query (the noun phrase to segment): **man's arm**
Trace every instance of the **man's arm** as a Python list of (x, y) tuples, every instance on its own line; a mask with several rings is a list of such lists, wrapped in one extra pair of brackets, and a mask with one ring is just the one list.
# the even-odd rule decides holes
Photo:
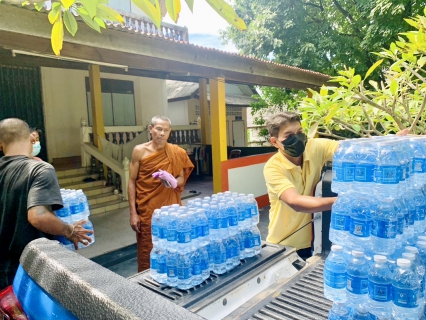
[(184, 170), (182, 169), (179, 174), (176, 178), (177, 182), (177, 186), (179, 187), (184, 185), (185, 181)]
[(132, 153), (132, 158), (129, 170), (128, 196), (129, 201), (130, 213), (130, 225), (134, 231), (140, 233), (140, 220), (137, 213), (136, 206), (136, 181), (139, 169), (139, 162), (141, 158), (142, 154), (142, 147), (136, 146)]
[(29, 209), (27, 215), (29, 223), (39, 230), (45, 233), (52, 235), (63, 236), (67, 238), (74, 243), (75, 249), (78, 250), (78, 241), (86, 245), (93, 240), (87, 235), (93, 231), (83, 228), (83, 224), (87, 222), (87, 220), (82, 220), (70, 225), (70, 224), (65, 223), (57, 217), (50, 206), (36, 206)]
[(337, 197), (320, 198), (309, 196), (301, 195), (297, 192), (296, 188), (291, 188), (286, 190), (281, 194), (280, 199), (288, 205), (297, 212), (310, 213), (320, 212), (323, 211), (330, 210), (334, 202), (336, 201)]

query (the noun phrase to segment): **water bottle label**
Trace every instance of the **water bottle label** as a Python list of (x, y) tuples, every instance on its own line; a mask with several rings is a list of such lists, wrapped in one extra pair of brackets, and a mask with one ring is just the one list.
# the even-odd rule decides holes
[(350, 229), (350, 216), (346, 215), (343, 215), (335, 213), (332, 212), (331, 219), (331, 225), (332, 229), (339, 230), (349, 231)]
[(370, 298), (375, 301), (382, 302), (388, 302), (392, 300), (392, 285), (391, 283), (387, 284), (383, 284), (374, 282), (370, 280), (369, 281), (368, 286), (368, 290)]
[(79, 204), (79, 212), (84, 212), (85, 210), (85, 206), (83, 202)]
[(369, 237), (371, 234), (371, 221), (367, 221), (355, 219), (356, 218), (351, 218), (350, 221), (350, 233), (355, 236), (360, 237)]
[(349, 182), (354, 180), (355, 172), (355, 165), (352, 163), (343, 163), (342, 166), (342, 180), (338, 180), (338, 181)]
[(217, 252), (214, 256), (214, 264), (222, 264), (226, 262), (226, 252)]
[(167, 232), (167, 239), (170, 243), (171, 242), (177, 241), (177, 232), (176, 230), (168, 229)]
[(371, 230), (371, 234), (379, 238), (388, 239), (393, 239), (396, 237), (397, 225), (397, 221), (381, 220), (374, 219), (372, 223)]
[(197, 226), (196, 231), (197, 238), (201, 237), (203, 234), (203, 227), (201, 226)]
[(219, 229), (220, 227), (219, 219), (217, 218), (213, 218), (215, 219), (212, 219), (209, 221), (211, 229)]
[[(398, 217), (397, 226), (397, 234), (402, 235), (403, 233), (404, 226), (405, 220), (405, 216), (400, 216)], [(408, 215), (407, 213), (407, 217), (408, 219)]]
[(417, 221), (421, 221), (425, 220), (425, 206), (423, 205), (418, 205), (420, 206), (416, 206), (416, 213), (414, 217), (414, 220)]
[(202, 259), (201, 264), (201, 269), (203, 270), (207, 270), (208, 268), (208, 261), (204, 259)]
[(397, 172), (398, 168), (397, 166), (378, 166), (375, 171), (375, 182), (381, 184), (397, 184), (399, 183), (398, 174)]
[(192, 266), (192, 275), (200, 275), (202, 273), (202, 269), (201, 262), (199, 263), (194, 263)]
[(413, 209), (409, 209), (408, 225), (410, 226), (414, 225), (414, 221), (416, 214), (416, 210), (415, 208)]
[(225, 218), (220, 218), (219, 221), (219, 228), (224, 229), (228, 228), (228, 222), (229, 222), (227, 217)]
[(252, 214), (251, 213), (251, 208), (247, 208), (245, 209), (245, 213), (244, 215), (245, 219), (251, 219)]
[(158, 237), (159, 233), (159, 229), (158, 226), (153, 225), (152, 228), (152, 236), (154, 236)]
[(70, 205), (69, 209), (70, 209), (71, 214), (77, 214), (81, 212), (80, 210), (80, 206), (78, 205)]
[(325, 268), (324, 269), (324, 274), (323, 272), (324, 278), (324, 283), (328, 286), (337, 289), (344, 289), (346, 285), (346, 273), (344, 272), (340, 273), (336, 272), (334, 272)]
[(167, 272), (167, 266), (165, 261), (163, 262), (159, 262), (157, 263), (158, 269), (157, 269), (159, 274), (166, 274)]
[(185, 280), (190, 279), (191, 275), (191, 268), (189, 267), (178, 267), (177, 270), (178, 279), (181, 280)]
[(177, 232), (177, 242), (180, 243), (189, 243), (191, 240), (191, 233), (190, 231), (187, 231), (183, 232)]
[(237, 246), (233, 246), (231, 250), (231, 255), (232, 257), (236, 257), (239, 256), (239, 247)]
[(374, 165), (366, 164), (358, 164), (355, 169), (354, 178), (355, 181), (362, 182), (373, 182), (374, 180)]
[(151, 257), (150, 262), (150, 268), (153, 270), (158, 270), (158, 263), (157, 259), (152, 259)]
[(201, 227), (201, 236), (204, 237), (209, 236), (209, 225), (205, 225)]
[(167, 271), (167, 276), (171, 278), (176, 277), (177, 277), (177, 270), (176, 266), (168, 266)]
[(235, 214), (235, 216), (229, 216), (229, 226), (238, 226), (238, 218)]
[(60, 209), (55, 211), (55, 212), (57, 216), (61, 218), (66, 217), (68, 216), (67, 212), (68, 211), (64, 208)]
[(396, 306), (406, 308), (417, 308), (418, 306), (419, 289), (418, 288), (414, 289), (406, 289), (395, 287), (393, 287), (393, 302)]
[(158, 237), (161, 239), (167, 239), (168, 235), (167, 234), (167, 228), (165, 227), (159, 227)]
[(244, 242), (245, 244), (245, 248), (248, 249), (253, 248), (254, 246), (254, 241), (253, 237), (247, 237)]
[(196, 227), (192, 227), (191, 230), (190, 237), (191, 235), (191, 240), (196, 239), (197, 239)]
[(244, 251), (245, 249), (245, 242), (242, 237), (239, 242), (240, 251)]
[(346, 290), (354, 294), (368, 294), (368, 281), (367, 277), (358, 277), (347, 274), (346, 277), (347, 279), (346, 284)]
[(426, 171), (426, 161), (424, 159), (418, 158), (414, 158), (413, 165), (414, 172), (423, 173), (425, 173)]
[(406, 177), (406, 167), (404, 166), (399, 166), (397, 172), (399, 181), (405, 181)]
[(253, 238), (253, 243), (254, 247), (262, 245), (261, 244), (261, 240), (260, 235), (254, 235)]

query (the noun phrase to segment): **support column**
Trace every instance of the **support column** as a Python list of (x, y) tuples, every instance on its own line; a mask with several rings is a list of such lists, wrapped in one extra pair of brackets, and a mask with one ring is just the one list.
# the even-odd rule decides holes
[(92, 130), (94, 137), (94, 145), (100, 150), (102, 150), (102, 146), (101, 144), (100, 137), (105, 138), (104, 117), (103, 112), (102, 97), (101, 86), (100, 69), (99, 65), (89, 65), (89, 77), (90, 89), (92, 112)]
[(203, 145), (210, 144), (211, 142), (211, 138), (209, 134), (209, 116), (208, 111), (207, 88), (207, 79), (201, 78), (199, 81), (199, 99), (200, 107), (201, 129), (201, 142)]
[(227, 161), (227, 150), (226, 113), (225, 90), (225, 79), (223, 78), (209, 79), (210, 89), (210, 107), (212, 126), (212, 145), (213, 185), (214, 193), (221, 192), (222, 190), (221, 161)]

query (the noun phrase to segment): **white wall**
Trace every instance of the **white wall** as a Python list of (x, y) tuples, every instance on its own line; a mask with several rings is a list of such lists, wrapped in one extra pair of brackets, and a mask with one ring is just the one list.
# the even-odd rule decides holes
[(237, 168), (233, 168), (228, 170), (228, 177), (229, 189), (233, 192), (243, 193), (248, 194), (254, 194), (255, 198), (267, 194), (266, 182), (264, 178), (263, 171), (265, 163), (260, 163)]
[[(50, 162), (55, 158), (60, 158), (80, 155), (79, 127), (81, 118), (88, 120), (86, 95), (85, 78), (89, 76), (88, 71), (51, 68), (45, 68), (41, 68), (45, 124), (47, 145)], [(143, 126), (148, 124), (153, 116), (159, 114), (167, 114), (167, 96), (165, 80), (102, 73), (100, 77), (112, 79), (134, 81), (136, 119), (136, 125)]]
[(188, 99), (183, 101), (169, 102), (168, 105), (168, 116), (171, 120), (172, 122), (172, 126), (175, 125), (189, 125), (188, 112)]

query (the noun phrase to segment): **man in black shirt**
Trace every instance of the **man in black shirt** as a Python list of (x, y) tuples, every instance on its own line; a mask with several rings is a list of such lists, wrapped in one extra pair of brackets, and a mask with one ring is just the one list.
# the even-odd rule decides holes
[(80, 221), (70, 225), (63, 222), (52, 212), (63, 207), (58, 181), (53, 167), (49, 163), (33, 160), (30, 156), (35, 138), (31, 135), (27, 123), (19, 119), (11, 118), (0, 121), (0, 150), (4, 151), (4, 156), (0, 158), (0, 291), (7, 286), (11, 285), (19, 264), (19, 258), (25, 246), (31, 241), (41, 237), (51, 238), (52, 235), (59, 235), (67, 237), (78, 250), (78, 241), (87, 245), (91, 240), (87, 234), (92, 232), (81, 227), (87, 221)]

